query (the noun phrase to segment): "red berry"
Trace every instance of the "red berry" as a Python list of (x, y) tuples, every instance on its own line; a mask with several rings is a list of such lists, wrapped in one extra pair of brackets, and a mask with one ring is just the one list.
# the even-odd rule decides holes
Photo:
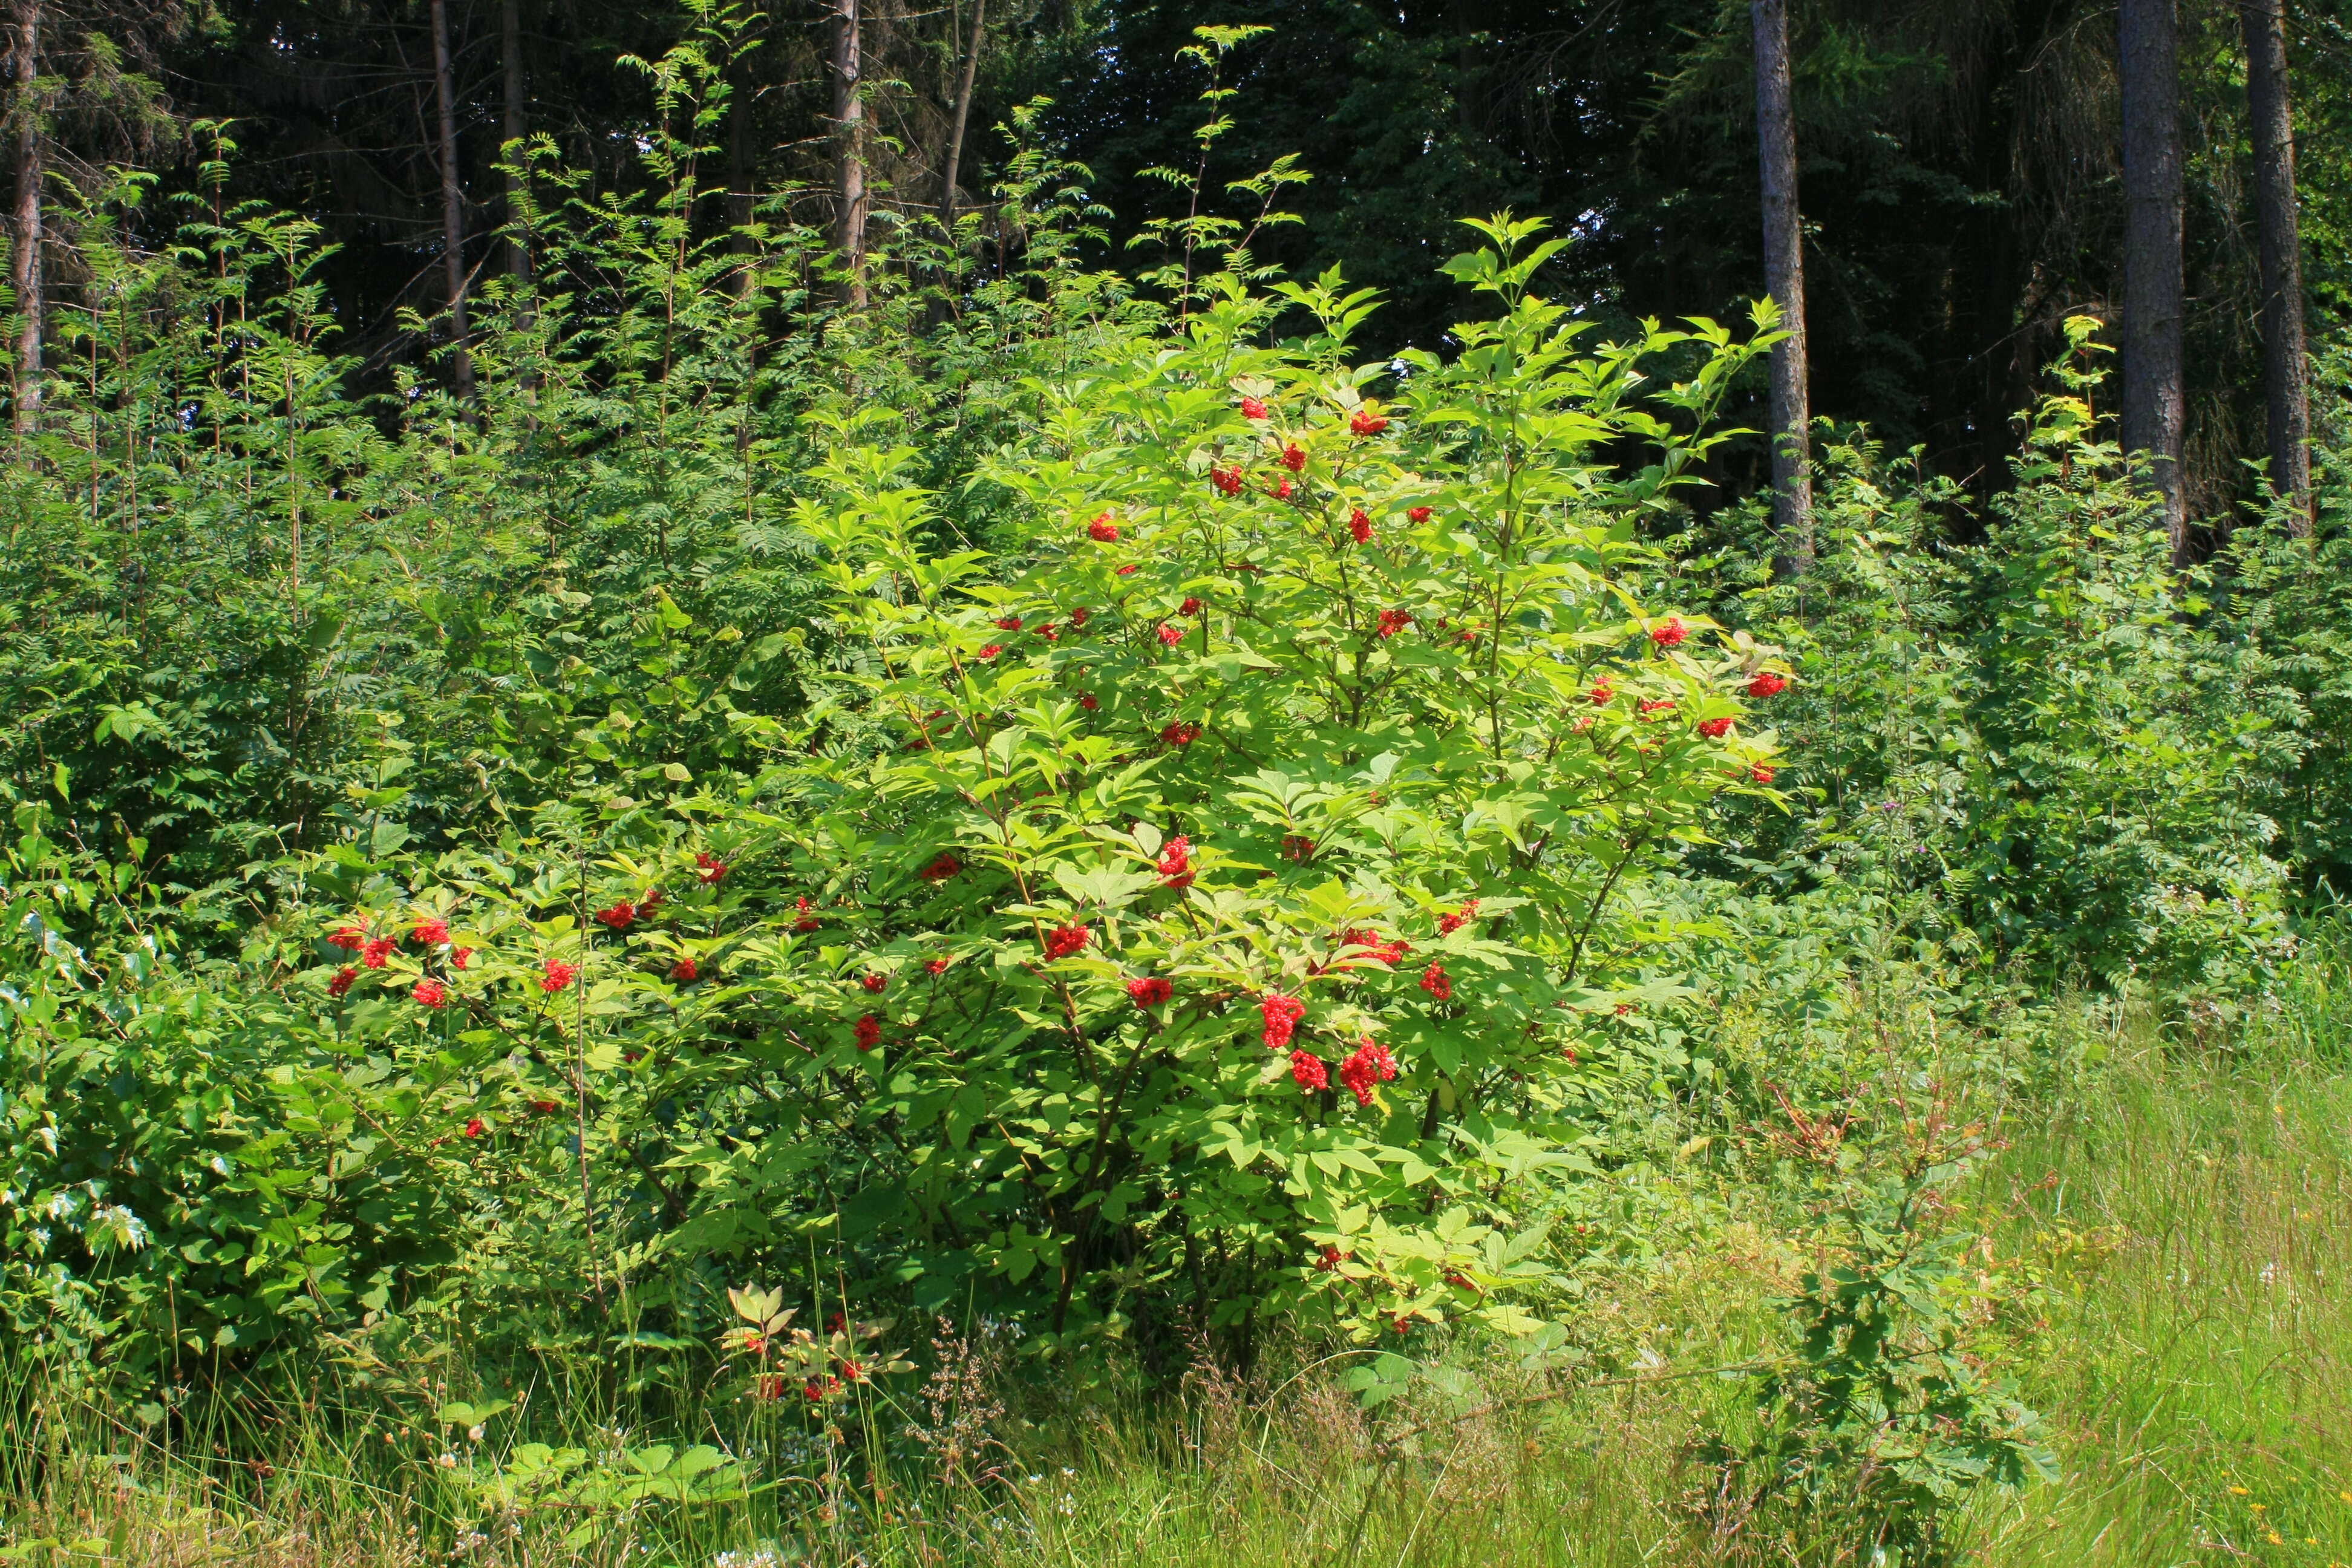
[(1088, 711), (1095, 711), (1099, 710), (1099, 700), (1090, 693), (1080, 695), (1078, 701), (1082, 709)]
[(698, 976), (698, 965), (693, 958), (681, 958), (674, 964), (670, 973), (670, 978), (674, 983), (688, 984), (696, 981)]
[(857, 1047), (862, 1052), (871, 1052), (881, 1040), (882, 1027), (880, 1020), (871, 1013), (860, 1016), (853, 1026)]
[(1349, 531), (1355, 542), (1360, 544), (1370, 542), (1374, 536), (1373, 523), (1368, 514), (1360, 508), (1351, 511), (1349, 521)]
[(1441, 934), (1450, 934), (1475, 917), (1480, 900), (1474, 899), (1465, 902), (1458, 911), (1441, 914), (1438, 924)]
[(1238, 495), (1244, 487), (1244, 477), (1239, 464), (1221, 468), (1212, 467), (1211, 477), (1213, 487), (1221, 493), (1228, 497)]
[(919, 874), (921, 879), (936, 883), (954, 877), (963, 869), (962, 864), (953, 853), (942, 852)]
[(424, 978), (417, 982), (412, 992), (412, 997), (418, 1004), (428, 1008), (437, 1009), (445, 1005), (447, 1000), (447, 993), (445, 984), (436, 979)]
[(1342, 1063), (1340, 1073), (1342, 1081), (1356, 1097), (1360, 1106), (1370, 1104), (1375, 1083), (1393, 1080), (1397, 1075), (1397, 1066), (1388, 1047), (1367, 1039)]
[(1769, 669), (1757, 671), (1747, 687), (1748, 695), (1756, 699), (1768, 699), (1786, 689), (1789, 683), (1785, 678)]
[(1265, 403), (1256, 397), (1244, 396), (1240, 401), (1240, 411), (1245, 418), (1252, 420), (1266, 420), (1269, 416), (1269, 410)]
[(1157, 869), (1169, 886), (1181, 889), (1191, 886), (1194, 875), (1190, 859), (1191, 847), (1189, 837), (1179, 834), (1167, 842), (1157, 863)]
[(1751, 776), (1759, 784), (1771, 784), (1775, 776), (1775, 769), (1769, 765), (1757, 764), (1750, 769)]
[(1293, 1050), (1290, 1058), (1292, 1076), (1302, 1089), (1312, 1092), (1324, 1090), (1329, 1086), (1328, 1065), (1315, 1055), (1304, 1049)]
[(634, 905), (626, 901), (620, 901), (605, 909), (595, 911), (593, 918), (614, 931), (625, 931), (635, 921), (637, 911)]
[(1091, 938), (1090, 929), (1083, 924), (1055, 927), (1048, 932), (1045, 945), (1045, 954), (1048, 963), (1079, 953), (1089, 945)]
[(1139, 1006), (1155, 1006), (1167, 1003), (1172, 995), (1172, 982), (1163, 977), (1146, 977), (1129, 980), (1125, 988), (1131, 1000)]
[(397, 944), (393, 939), (369, 939), (364, 943), (362, 956), (363, 966), (370, 969), (380, 969), (385, 967), (390, 955)]
[(868, 973), (860, 977), (860, 984), (868, 994), (878, 994), (887, 988), (887, 977), (879, 973)]
[(993, 624), (1000, 629), (1010, 631), (1019, 631), (1024, 624), (1019, 616), (1004, 616), (997, 619)]
[(1589, 696), (1591, 702), (1597, 706), (1604, 706), (1613, 700), (1615, 693), (1605, 677), (1591, 689)]
[(1080, 606), (1071, 611), (1068, 619), (1073, 629), (1081, 629), (1087, 624), (1092, 613), (1087, 607)]
[(1400, 609), (1385, 609), (1381, 612), (1378, 624), (1378, 636), (1382, 639), (1387, 639), (1412, 624), (1412, 618), (1410, 614)]
[(1262, 1038), (1269, 1049), (1280, 1049), (1289, 1044), (1298, 1020), (1304, 1016), (1306, 1007), (1303, 1001), (1276, 993), (1263, 996), (1260, 1004), (1263, 1024)]
[(1177, 613), (1183, 616), (1196, 616), (1202, 611), (1202, 603), (1197, 596), (1187, 596), (1180, 605)]
[(1280, 464), (1293, 473), (1302, 472), (1308, 458), (1303, 449), (1293, 444), (1286, 446), (1279, 458)]
[(989, 644), (984, 646), (978, 651), (977, 658), (982, 660), (992, 660), (1003, 651), (1000, 645)]
[(725, 877), (729, 869), (728, 865), (706, 851), (697, 852), (696, 860), (698, 879), (705, 884), (715, 885)]
[(1699, 733), (1710, 739), (1718, 739), (1727, 732), (1733, 722), (1732, 717), (1723, 716), (1701, 721), (1696, 727)]
[(551, 994), (561, 993), (572, 984), (578, 973), (578, 966), (551, 959), (546, 961), (542, 975), (539, 983), (543, 992)]
[(345, 965), (329, 981), (328, 989), (331, 997), (340, 998), (346, 994), (360, 973), (356, 967)]
[(1407, 514), (1410, 521), (1415, 523), (1427, 522), (1433, 514), (1433, 509), (1425, 506), (1409, 509)]
[(1182, 642), (1183, 632), (1171, 624), (1163, 624), (1158, 629), (1157, 634), (1160, 641), (1165, 646), (1172, 647)]
[(1202, 731), (1201, 724), (1190, 721), (1176, 721), (1163, 728), (1160, 734), (1160, 740), (1166, 743), (1178, 746), (1186, 746), (1197, 740)]
[(1664, 623), (1652, 628), (1649, 634), (1652, 640), (1661, 649), (1674, 647), (1687, 639), (1687, 630), (1678, 617), (1670, 616)]
[(1120, 536), (1118, 528), (1111, 520), (1111, 515), (1107, 510), (1091, 521), (1087, 526), (1088, 536), (1095, 541), (1101, 542), (1116, 542)]
[(1450, 978), (1441, 963), (1432, 963), (1424, 972), (1420, 984), (1423, 990), (1440, 1002), (1449, 1001), (1453, 994)]
[(1387, 427), (1389, 421), (1374, 413), (1368, 407), (1359, 409), (1350, 421), (1349, 429), (1356, 437), (1367, 437), (1378, 435)]
[(448, 939), (448, 927), (446, 920), (436, 917), (429, 917), (417, 922), (412, 934), (415, 941), (422, 944), (432, 945), (446, 942)]
[(485, 1122), (480, 1118), (475, 1118), (468, 1121), (464, 1127), (464, 1136), (469, 1139), (477, 1139), (484, 1136), (488, 1129)]
[(358, 952), (366, 941), (363, 929), (347, 925), (339, 928), (326, 938), (331, 945), (351, 952)]

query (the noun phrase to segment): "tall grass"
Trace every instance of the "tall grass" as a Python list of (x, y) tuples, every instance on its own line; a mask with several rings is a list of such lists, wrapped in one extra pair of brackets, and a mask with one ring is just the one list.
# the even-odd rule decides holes
[[(1560, 1401), (1507, 1405), (1538, 1385), (1503, 1346), (1455, 1344), (1440, 1359), (1468, 1380), (1458, 1400), (1425, 1389), (1413, 1415), (1433, 1425), (1403, 1449), (1387, 1449), (1339, 1375), (1360, 1358), (1297, 1355), (1248, 1386), (1203, 1369), (1172, 1399), (1117, 1380), (1081, 1386), (1005, 1363), (862, 1413), (873, 1434), (898, 1436), (895, 1473), (826, 1480), (823, 1441), (794, 1422), (765, 1434), (681, 1391), (656, 1431), (631, 1431), (643, 1413), (542, 1390), (502, 1426), (608, 1452), (648, 1442), (729, 1441), (786, 1483), (715, 1510), (650, 1504), (598, 1541), (564, 1542), (578, 1517), (553, 1509), (488, 1535), (442, 1455), (468, 1453), (462, 1432), (385, 1419), (387, 1388), (410, 1384), (431, 1399), (463, 1394), (461, 1368), (425, 1356), (415, 1365), (321, 1364), (315, 1398), (288, 1406), (220, 1398), (152, 1429), (101, 1417), (102, 1404), (25, 1385), (7, 1389), (6, 1500), (11, 1561), (371, 1568), (425, 1563), (969, 1563), (1025, 1568), (1193, 1568), (1193, 1564), (1591, 1565), (1849, 1560), (1833, 1540), (1786, 1555), (1747, 1555), (1695, 1527), (1690, 1441), (1753, 1398), (1751, 1381), (1677, 1375), (1768, 1353), (1780, 1342), (1769, 1299), (1792, 1267), (1790, 1215), (1724, 1190), (1705, 1237), (1622, 1279), (1602, 1304), (1643, 1379)], [(2343, 1563), (2352, 1555), (2352, 1099), (2341, 931), (2322, 932), (2275, 1014), (2256, 1019), (2227, 1047), (2181, 1042), (2146, 1020), (2107, 1026), (2103, 1055), (2052, 1100), (2012, 1108), (2008, 1143), (1953, 1217), (1981, 1233), (1981, 1265), (2031, 1285), (2038, 1315), (2016, 1326), (2019, 1382), (2051, 1421), (2066, 1482), (1979, 1506), (1961, 1532), (1961, 1562), (1989, 1564)], [(909, 1423), (932, 1430), (929, 1447), (902, 1440)], [(269, 1455), (268, 1461), (224, 1466), (222, 1452)], [(1462, 1407), (1501, 1401), (1507, 1407), (1456, 1421)], [(962, 1420), (960, 1454), (937, 1440)]]

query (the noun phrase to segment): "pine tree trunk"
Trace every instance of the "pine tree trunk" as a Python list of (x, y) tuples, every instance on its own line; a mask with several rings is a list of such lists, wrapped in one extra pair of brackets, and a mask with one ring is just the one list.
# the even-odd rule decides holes
[(433, 0), (430, 8), (439, 129), (438, 144), (443, 197), (446, 286), (453, 342), (456, 390), (461, 398), (470, 399), (474, 392), (474, 375), (467, 343), (462, 193), (458, 175), (453, 73), (446, 0)]
[(976, 0), (969, 47), (956, 89), (950, 136), (944, 162), (940, 216), (943, 226), (952, 237), (956, 220), (957, 186), (961, 150), (966, 132), (984, 33), (986, 0)]
[[(523, 54), (520, 0), (501, 0), (501, 62), (505, 108), (500, 137), (509, 162), (520, 157), (520, 150), (513, 146), (528, 136), (528, 80)], [(530, 285), (533, 262), (524, 236), (511, 230), (522, 218), (526, 195), (522, 175), (510, 172), (505, 174), (505, 216), (510, 231), (508, 242), (507, 271), (519, 289)]]
[(2255, 153), (2260, 279), (2271, 485), (2274, 493), (2292, 500), (2291, 525), (2297, 536), (2308, 536), (2312, 529), (2307, 365), (2294, 136), (2284, 30), (2283, 0), (2241, 0), (2240, 9), (2248, 61), (2248, 88)]
[(1786, 338), (1772, 348), (1769, 368), (1774, 525), (1781, 548), (1775, 569), (1781, 576), (1802, 576), (1811, 569), (1815, 553), (1809, 444), (1810, 408), (1801, 232), (1785, 0), (1752, 0), (1766, 286), (1781, 310)]
[(2119, 40), (2126, 217), (2122, 351), (2122, 443), (2126, 454), (2145, 454), (2177, 565), (2188, 562), (2189, 539), (2181, 471), (2185, 420), (2183, 352), (2183, 182), (2175, 0), (2120, 0)]
[(37, 97), (43, 14), (42, 0), (23, 0), (15, 63), (18, 167), (10, 279), (23, 322), (16, 360), (14, 421), (17, 431), (30, 430), (37, 422), (41, 398), (45, 305), (44, 237), (41, 201), (46, 174), (46, 144)]
[(867, 205), (864, 110), (861, 89), (861, 27), (858, 0), (837, 0), (835, 47), (834, 116), (839, 142), (839, 195), (835, 243), (845, 271), (842, 292), (843, 303), (855, 310), (866, 305), (865, 260)]

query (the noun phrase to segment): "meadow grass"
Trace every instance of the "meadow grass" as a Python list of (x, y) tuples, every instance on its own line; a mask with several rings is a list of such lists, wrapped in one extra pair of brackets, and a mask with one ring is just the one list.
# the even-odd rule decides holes
[[(976, 1384), (966, 1390), (978, 1442), (948, 1479), (902, 1472), (883, 1490), (808, 1484), (712, 1510), (650, 1510), (633, 1528), (569, 1547), (551, 1530), (467, 1540), (467, 1506), (436, 1463), (446, 1436), (383, 1430), (324, 1405), (210, 1406), (186, 1431), (183, 1452), (236, 1447), (273, 1458), (236, 1468), (179, 1462), (131, 1427), (16, 1392), (5, 1458), (7, 1561), (373, 1568), (433, 1563), (976, 1563), (1014, 1568), (1517, 1564), (1600, 1565), (1855, 1560), (1832, 1538), (1780, 1545), (1710, 1539), (1691, 1508), (1706, 1478), (1686, 1458), (1698, 1434), (1740, 1421), (1753, 1382), (1678, 1374), (1769, 1354), (1780, 1332), (1769, 1298), (1789, 1280), (1792, 1253), (1767, 1212), (1743, 1216), (1735, 1200), (1704, 1241), (1626, 1280), (1620, 1340), (1641, 1345), (1644, 1381), (1448, 1421), (1461, 1407), (1522, 1397), (1542, 1386), (1496, 1347), (1454, 1346), (1444, 1361), (1470, 1381), (1454, 1403), (1432, 1395), (1414, 1414), (1439, 1423), (1402, 1453), (1380, 1458), (1373, 1422), (1337, 1381), (1349, 1360), (1285, 1358), (1252, 1385), (1199, 1370), (1177, 1400), (1126, 1387), (1066, 1388), (1017, 1376), (1003, 1380), (1011, 1412)], [(2065, 1091), (2011, 1110), (2005, 1148), (1974, 1180), (1953, 1219), (1982, 1237), (1976, 1258), (2032, 1307), (2011, 1326), (2016, 1382), (2049, 1420), (2065, 1482), (1981, 1500), (1960, 1523), (1957, 1562), (1999, 1565), (2344, 1564), (2352, 1557), (2352, 1098), (2340, 994), (2326, 989), (2332, 967), (2227, 1048), (2181, 1043), (2147, 1026), (2114, 1028)], [(591, 1444), (624, 1419), (584, 1397), (540, 1411), (536, 1429)], [(712, 1412), (687, 1406), (674, 1417), (673, 1443), (718, 1436)]]

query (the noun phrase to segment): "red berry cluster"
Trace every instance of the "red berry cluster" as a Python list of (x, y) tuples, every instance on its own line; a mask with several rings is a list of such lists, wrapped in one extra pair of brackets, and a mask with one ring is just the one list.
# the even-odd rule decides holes
[(1302, 1000), (1274, 993), (1263, 997), (1260, 1005), (1263, 1022), (1262, 1040), (1269, 1049), (1279, 1049), (1290, 1045), (1297, 1022), (1305, 1016), (1306, 1006)]
[(1340, 1065), (1341, 1081), (1356, 1097), (1360, 1106), (1370, 1104), (1374, 1084), (1393, 1080), (1397, 1076), (1397, 1066), (1389, 1047), (1368, 1039)]

